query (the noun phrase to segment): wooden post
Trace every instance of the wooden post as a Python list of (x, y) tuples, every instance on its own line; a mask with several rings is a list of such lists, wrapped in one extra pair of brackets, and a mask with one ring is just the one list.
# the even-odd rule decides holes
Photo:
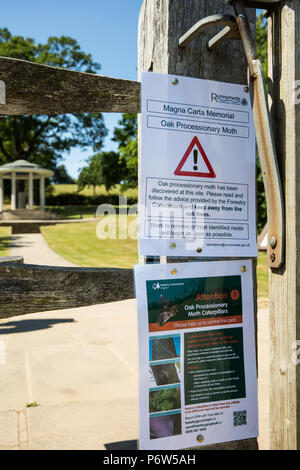
[[(245, 54), (240, 41), (234, 41), (226, 42), (217, 48), (213, 52), (209, 52), (206, 45), (208, 40), (215, 33), (214, 29), (200, 36), (189, 44), (186, 49), (179, 49), (178, 44), (179, 38), (185, 33), (198, 21), (207, 16), (218, 13), (224, 13), (233, 14), (233, 9), (222, 0), (144, 0), (140, 14), (139, 29), (139, 74), (143, 71), (151, 71), (159, 73), (171, 74), (241, 84), (247, 84), (247, 66)], [(249, 439), (203, 447), (201, 448), (218, 450), (223, 449), (239, 450), (244, 449), (257, 449), (257, 439)], [(248, 10), (251, 25), (255, 31), (255, 10)], [(256, 286), (256, 275), (254, 273), (254, 286)], [(256, 305), (256, 287), (254, 293)]]
[(299, 362), (300, 356), (296, 341), (300, 339), (300, 268), (298, 261), (300, 254), (300, 228), (299, 224), (300, 192), (300, 164), (299, 160), (300, 150), (300, 106), (298, 93), (298, 103), (294, 92), (295, 88), (295, 81), (300, 80), (300, 4), (298, 0), (292, 1), (282, 1), (269, 19), (269, 67), (270, 83), (269, 90), (272, 101), (272, 113), (274, 124), (277, 149), (285, 196), (286, 257), (284, 266), (278, 271), (274, 269), (270, 274), (270, 335), (271, 339), (270, 382), (270, 439), (271, 449), (291, 450), (300, 448), (300, 367)]

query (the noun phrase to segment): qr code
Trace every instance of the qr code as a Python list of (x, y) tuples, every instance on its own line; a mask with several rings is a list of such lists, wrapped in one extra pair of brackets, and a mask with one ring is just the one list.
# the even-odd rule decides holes
[(234, 411), (233, 414), (233, 425), (234, 427), (237, 426), (247, 425), (247, 410), (242, 410), (244, 411)]

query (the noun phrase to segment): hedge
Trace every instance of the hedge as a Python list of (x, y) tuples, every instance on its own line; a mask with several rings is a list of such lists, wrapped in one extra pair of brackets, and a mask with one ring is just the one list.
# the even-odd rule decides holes
[[(46, 197), (47, 206), (56, 206), (79, 205), (93, 205), (110, 204), (115, 206), (119, 206), (119, 195), (115, 194), (107, 194), (92, 196), (88, 196), (76, 193), (63, 193), (56, 195), (50, 195)], [(131, 206), (137, 203), (137, 198), (133, 197), (127, 197), (127, 205)]]

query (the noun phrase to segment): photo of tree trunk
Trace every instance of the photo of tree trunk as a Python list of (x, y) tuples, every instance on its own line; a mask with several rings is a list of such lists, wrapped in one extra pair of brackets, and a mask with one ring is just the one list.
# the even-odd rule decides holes
[[(152, 338), (150, 342), (151, 354), (150, 353), (151, 362), (164, 360), (171, 359), (175, 359), (180, 357), (180, 337), (170, 337), (168, 338)], [(179, 365), (179, 361), (170, 362), (161, 364), (153, 364), (151, 363), (150, 367), (155, 380), (157, 386), (164, 385), (175, 384), (180, 382), (178, 373)]]
[(151, 366), (151, 370), (155, 379), (156, 385), (158, 386), (163, 385), (176, 384), (180, 382), (180, 381), (175, 363), (166, 363), (168, 364), (152, 365)]

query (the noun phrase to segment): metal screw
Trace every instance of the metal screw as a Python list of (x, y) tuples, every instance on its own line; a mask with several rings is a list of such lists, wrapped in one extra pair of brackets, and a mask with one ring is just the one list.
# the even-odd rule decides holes
[(177, 78), (173, 78), (172, 80), (172, 84), (175, 85), (176, 85), (180, 82), (179, 81)]
[(249, 93), (249, 87), (247, 86), (244, 87), (244, 92)]
[(198, 247), (200, 248), (197, 248), (196, 252), (200, 254), (201, 252), (202, 254), (202, 248)]
[(175, 249), (176, 247), (176, 243), (171, 243), (170, 246), (171, 249)]
[(272, 249), (275, 249), (277, 245), (277, 241), (276, 237), (272, 236), (274, 237), (271, 237), (270, 241), (270, 245)]
[(275, 253), (273, 253), (270, 255), (270, 259), (272, 263), (274, 263), (276, 259), (276, 257)]
[(246, 265), (245, 267), (244, 264), (241, 268), (241, 272), (243, 272), (243, 273), (247, 271)]
[(176, 275), (178, 271), (176, 270), (178, 269), (173, 269), (171, 272), (172, 275)]

